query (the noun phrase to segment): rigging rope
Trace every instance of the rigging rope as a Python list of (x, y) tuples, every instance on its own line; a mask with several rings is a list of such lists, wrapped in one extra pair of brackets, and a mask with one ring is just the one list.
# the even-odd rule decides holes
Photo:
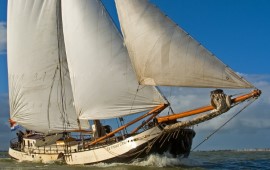
[[(168, 116), (171, 110), (171, 114), (172, 112), (174, 115), (174, 113), (171, 106), (169, 106), (169, 109), (167, 114)], [(170, 93), (169, 98), (171, 98), (172, 94), (172, 90), (173, 90), (171, 86), (170, 88)]]
[(256, 100), (256, 98), (252, 100), (245, 106), (234, 115), (224, 123), (218, 128), (204, 139), (204, 140), (194, 147), (191, 151), (193, 151), (206, 141), (212, 136), (216, 133), (227, 124), (239, 114), (251, 104)]
[(136, 92), (134, 96), (134, 98), (132, 102), (131, 109), (130, 107), (129, 115), (130, 115), (134, 105), (134, 103), (136, 99), (138, 92), (140, 89), (139, 90), (140, 85), (138, 85)]

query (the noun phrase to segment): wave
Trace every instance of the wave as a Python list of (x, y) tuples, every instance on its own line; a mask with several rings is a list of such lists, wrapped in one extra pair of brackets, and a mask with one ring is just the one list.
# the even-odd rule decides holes
[(149, 155), (145, 160), (139, 161), (135, 161), (131, 164), (133, 165), (140, 166), (146, 166), (163, 167), (169, 167), (186, 166), (190, 167), (194, 166), (198, 166), (199, 164), (200, 163), (195, 160), (193, 160), (189, 158), (176, 157), (176, 158), (171, 155), (171, 154), (166, 153), (162, 155), (156, 154)]
[(137, 159), (133, 161), (130, 163), (100, 163), (92, 165), (90, 166), (99, 167), (107, 167), (126, 166), (132, 166), (151, 167), (189, 167), (200, 166), (200, 164), (198, 161), (188, 158), (177, 157), (177, 158), (174, 157), (170, 154), (166, 153), (162, 155), (158, 154), (152, 154), (147, 157), (148, 158), (142, 159)]

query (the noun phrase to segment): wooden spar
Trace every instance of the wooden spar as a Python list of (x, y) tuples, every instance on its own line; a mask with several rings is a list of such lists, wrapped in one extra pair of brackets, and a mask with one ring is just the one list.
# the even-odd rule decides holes
[(169, 104), (162, 104), (158, 106), (152, 110), (147, 113), (124, 125), (109, 133), (97, 139), (89, 144), (84, 145), (86, 146), (90, 146), (95, 144), (103, 140), (112, 136), (116, 133), (133, 124), (148, 116), (149, 115), (154, 114), (158, 112), (158, 113), (165, 109), (168, 105)]
[(160, 113), (161, 112), (157, 112), (155, 113), (150, 117), (142, 124), (133, 130), (130, 134), (132, 134), (136, 133), (139, 129), (145, 125)]
[(255, 97), (253, 98), (258, 97), (261, 95), (261, 90), (256, 89), (254, 90), (250, 93), (237, 97), (233, 99), (232, 98), (232, 103), (237, 103), (242, 102), (250, 98)]
[[(161, 117), (157, 118), (158, 123), (166, 122), (171, 120), (175, 120), (177, 119), (186, 117), (198, 114), (209, 111), (213, 110), (214, 108), (213, 106), (209, 105), (210, 106), (206, 106), (198, 108), (193, 110), (187, 111), (172, 115), (166, 116)], [(261, 93), (261, 91), (257, 89), (256, 89), (251, 92), (247, 94), (237, 97), (231, 100), (232, 104), (239, 103), (251, 98), (259, 97)]]
[(69, 130), (65, 132), (74, 132), (87, 133), (91, 134), (94, 132), (91, 130), (85, 130), (79, 129), (75, 129), (73, 130)]

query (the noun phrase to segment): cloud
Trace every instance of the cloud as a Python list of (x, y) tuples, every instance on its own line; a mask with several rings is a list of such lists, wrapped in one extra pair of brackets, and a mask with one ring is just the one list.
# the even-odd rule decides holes
[(6, 53), (7, 37), (7, 30), (6, 23), (4, 22), (0, 22), (0, 54), (2, 53)]
[[(232, 131), (239, 133), (253, 133), (262, 129), (270, 129), (270, 75), (245, 75), (246, 79), (256, 86), (258, 89), (262, 90), (262, 95), (257, 100), (238, 115), (231, 121), (227, 125), (222, 128), (222, 133), (228, 133)], [(173, 88), (165, 87), (161, 90), (167, 97), (176, 113), (188, 110), (197, 108), (202, 106), (209, 105), (210, 99), (209, 94), (212, 89), (204, 89), (182, 88)], [(206, 122), (200, 124), (194, 127), (197, 132), (208, 131), (213, 131), (218, 128), (229, 119), (243, 107), (246, 103), (246, 102), (232, 109), (228, 112), (218, 117)], [(226, 94), (230, 94), (247, 93), (251, 90), (224, 90)], [(185, 118), (190, 120), (192, 118)], [(168, 113), (164, 112), (163, 115)]]

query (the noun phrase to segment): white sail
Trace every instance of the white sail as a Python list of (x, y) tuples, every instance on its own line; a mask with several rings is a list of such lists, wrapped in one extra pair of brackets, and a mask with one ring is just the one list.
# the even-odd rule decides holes
[(62, 1), (62, 6), (63, 26), (68, 63), (70, 70), (71, 82), (74, 95), (74, 101), (76, 110), (82, 119), (102, 119), (118, 117), (148, 110), (164, 102), (162, 98), (155, 88), (149, 87), (139, 86), (134, 72), (131, 65), (126, 48), (123, 45), (123, 41), (121, 36), (115, 27), (107, 12), (100, 1), (96, 0), (75, 0), (73, 1)]
[[(69, 71), (67, 65), (63, 43), (63, 38), (61, 32), (61, 26), (59, 18), (59, 1), (55, 0), (37, 0), (33, 1), (25, 0), (8, 0), (8, 28), (7, 32), (8, 48), (8, 67), (10, 110), (10, 117), (19, 124), (28, 129), (46, 133), (61, 132), (67, 130), (79, 129), (77, 121), (77, 117), (73, 103), (73, 99), (69, 75)], [(86, 122), (81, 122), (82, 129), (88, 128), (89, 124)]]
[(124, 39), (133, 65), (135, 69), (139, 83), (146, 85), (161, 85), (176, 86), (199, 87), (230, 88), (252, 88), (253, 86), (234, 72), (195, 40), (160, 11), (146, 0), (117, 0), (115, 1)]

